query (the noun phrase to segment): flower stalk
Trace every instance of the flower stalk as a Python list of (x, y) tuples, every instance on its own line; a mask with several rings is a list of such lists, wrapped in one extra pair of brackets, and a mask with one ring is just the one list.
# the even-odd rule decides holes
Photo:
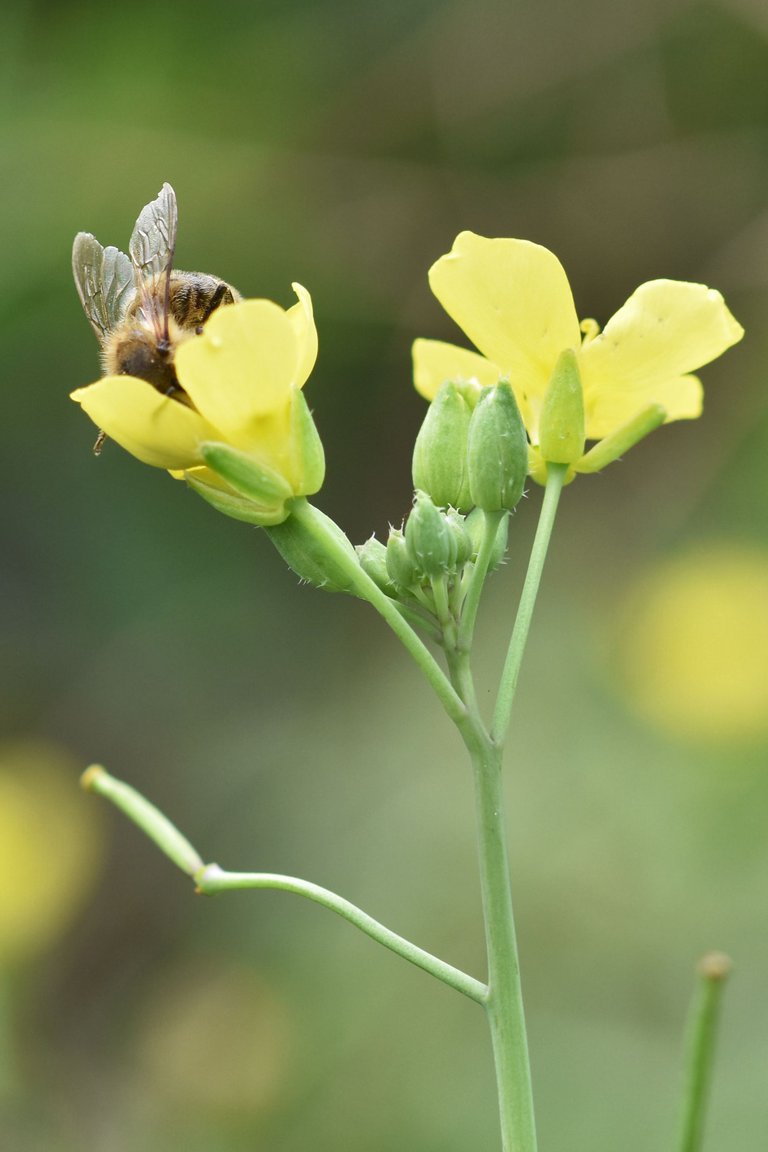
[(732, 966), (730, 958), (722, 953), (709, 953), (702, 958), (697, 966), (697, 981), (691, 1005), (687, 1029), (685, 1060), (685, 1078), (682, 1109), (679, 1129), (678, 1152), (700, 1152), (702, 1147), (705, 1115), (713, 1067), (717, 1026), (724, 985)]

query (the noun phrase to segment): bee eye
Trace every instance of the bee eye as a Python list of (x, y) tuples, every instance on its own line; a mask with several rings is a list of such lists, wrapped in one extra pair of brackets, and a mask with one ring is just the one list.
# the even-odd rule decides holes
[(203, 325), (197, 325), (195, 329), (195, 334), (198, 335), (202, 335), (203, 331)]

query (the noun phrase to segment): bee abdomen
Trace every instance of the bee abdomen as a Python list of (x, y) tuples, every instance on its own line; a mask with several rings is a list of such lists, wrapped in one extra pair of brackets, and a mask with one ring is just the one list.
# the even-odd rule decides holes
[(216, 277), (201, 273), (173, 272), (171, 278), (170, 305), (174, 318), (182, 328), (195, 330), (201, 327), (213, 312), (222, 305), (232, 303), (241, 298), (238, 292), (225, 282)]

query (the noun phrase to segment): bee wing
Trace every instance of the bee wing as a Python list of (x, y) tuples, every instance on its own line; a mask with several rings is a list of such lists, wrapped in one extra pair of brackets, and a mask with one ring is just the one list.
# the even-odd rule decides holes
[(136, 222), (129, 245), (129, 252), (133, 266), (136, 287), (145, 319), (153, 325), (158, 341), (168, 340), (168, 321), (170, 302), (170, 279), (177, 233), (177, 204), (174, 190), (168, 183), (164, 183), (156, 199), (143, 208)]
[(104, 247), (89, 233), (80, 232), (75, 237), (72, 256), (73, 273), (78, 293), (85, 312), (97, 336), (101, 341), (120, 322), (135, 292), (134, 273), (130, 258), (113, 246)]

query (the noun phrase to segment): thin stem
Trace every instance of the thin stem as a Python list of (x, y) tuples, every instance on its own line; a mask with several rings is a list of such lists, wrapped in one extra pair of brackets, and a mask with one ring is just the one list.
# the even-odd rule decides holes
[(81, 782), (84, 788), (108, 799), (148, 836), (182, 871), (193, 878), (199, 892), (212, 895), (221, 891), (248, 888), (271, 888), (294, 892), (323, 905), (345, 918), (367, 935), (410, 962), (479, 1003), (484, 1003), (487, 991), (486, 986), (467, 974), (427, 952), (384, 926), (354, 905), (331, 891), (299, 878), (268, 873), (227, 873), (215, 864), (205, 864), (197, 851), (169, 819), (137, 790), (113, 777), (100, 766), (91, 766), (83, 775)]
[(677, 1152), (699, 1152), (702, 1146), (705, 1112), (711, 1080), (718, 1018), (724, 982), (731, 970), (730, 958), (720, 953), (711, 953), (702, 958), (697, 967), (697, 983), (691, 1006), (687, 1031), (685, 1066), (685, 1081)]
[(18, 1094), (20, 1088), (14, 1038), (12, 1004), (12, 985), (10, 973), (7, 969), (0, 969), (0, 1109)]
[(478, 1003), (484, 1004), (487, 992), (484, 984), (412, 943), (384, 926), (352, 903), (329, 890), (300, 878), (270, 873), (246, 873), (226, 872), (211, 863), (195, 876), (198, 891), (208, 895), (239, 889), (276, 889), (301, 895), (335, 912), (376, 941)]
[(503, 744), (507, 733), (521, 664), (529, 631), (535, 603), (560, 496), (568, 465), (549, 464), (544, 498), (515, 622), (503, 671), (491, 729), (491, 736), (498, 745)]
[(371, 604), (385, 620), (418, 665), (435, 692), (449, 717), (458, 725), (466, 715), (464, 705), (435, 659), (401, 614), (395, 604), (380, 589), (331, 534), (321, 519), (314, 515), (315, 509), (305, 499), (296, 499), (291, 506), (292, 515), (320, 542), (321, 546), (340, 568), (344, 570), (357, 594)]
[(420, 611), (411, 607), (403, 602), (393, 601), (401, 615), (412, 627), (416, 627), (422, 629), (434, 643), (439, 644), (442, 642), (442, 633), (435, 623)]
[(508, 514), (503, 511), (484, 514), (483, 535), (479, 551), (471, 575), (461, 616), (458, 641), (459, 649), (468, 653), (471, 648), (479, 602), (500, 523)]

